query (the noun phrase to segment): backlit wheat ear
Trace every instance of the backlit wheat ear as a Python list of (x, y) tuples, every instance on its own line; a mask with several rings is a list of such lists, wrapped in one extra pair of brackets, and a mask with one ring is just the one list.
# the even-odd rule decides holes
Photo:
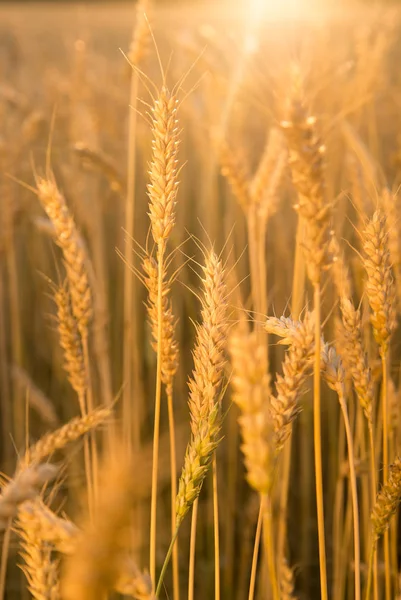
[(175, 207), (178, 188), (177, 175), (178, 177), (177, 159), (179, 144), (179, 132), (177, 116), (178, 100), (164, 85), (152, 109), (153, 134), (152, 149), (152, 159), (149, 170), (150, 182), (148, 186), (149, 206), (149, 213), (153, 238), (157, 246), (164, 249), (175, 222)]
[(133, 65), (138, 65), (145, 56), (147, 52), (149, 44), (151, 38), (148, 20), (151, 4), (150, 0), (138, 0), (136, 11), (136, 20), (132, 39), (129, 50), (127, 54), (129, 61)]
[(58, 189), (54, 179), (51, 175), (48, 179), (37, 177), (36, 181), (38, 197), (44, 209), (55, 228), (56, 236), (56, 242), (62, 250), (66, 268), (72, 305), (72, 311), (77, 321), (78, 328), (83, 338), (87, 336), (88, 325), (93, 313), (92, 294), (89, 282), (89, 278), (86, 266), (87, 258), (81, 237), (78, 232), (76, 225), (63, 196)]
[(269, 494), (272, 486), (274, 466), (274, 435), (272, 418), (270, 412), (270, 377), (266, 371), (265, 348), (259, 343), (255, 332), (249, 333), (239, 328), (229, 337), (229, 351), (231, 358), (232, 370), (231, 386), (233, 391), (232, 398), (241, 410), (241, 414), (238, 420), (241, 429), (242, 439), (241, 449), (244, 455), (248, 482), (254, 489), (262, 494)]
[(66, 445), (75, 441), (90, 431), (92, 431), (110, 419), (112, 412), (110, 408), (98, 408), (81, 417), (77, 417), (71, 420), (63, 426), (53, 432), (47, 433), (27, 451), (26, 455), (23, 462), (26, 464), (37, 464), (57, 450), (63, 449)]
[(31, 500), (39, 495), (41, 489), (45, 483), (54, 479), (57, 473), (57, 469), (54, 465), (46, 464), (41, 464), (28, 467), (18, 472), (13, 479), (2, 488), (0, 496), (0, 531), (4, 530), (7, 526), (9, 520), (15, 517), (17, 513), (19, 505), (28, 500)]
[(299, 214), (305, 225), (305, 235), (303, 239), (303, 244), (309, 278), (314, 285), (320, 282), (322, 270), (330, 263), (329, 254), (331, 206), (327, 201), (324, 180), (324, 162), (325, 148), (318, 134), (316, 118), (307, 110), (299, 79), (294, 82), (294, 89), (290, 99), (286, 117), (281, 124), (287, 139), (289, 151), (289, 163), (291, 168), (293, 182), (298, 194), (298, 201), (294, 208)]
[(383, 485), (379, 493), (378, 492), (376, 503), (372, 511), (372, 521), (374, 534), (378, 538), (388, 529), (391, 518), (396, 512), (401, 500), (401, 462), (400, 458), (396, 458), (392, 465), (390, 465), (388, 482)]
[(327, 384), (332, 390), (337, 392), (339, 398), (344, 399), (345, 397), (345, 373), (340, 356), (336, 352), (335, 348), (326, 343), (322, 343), (321, 352), (321, 368), (323, 377)]
[(18, 512), (18, 520), (22, 530), (29, 531), (44, 542), (50, 544), (59, 552), (65, 554), (70, 554), (74, 552), (79, 539), (80, 531), (78, 527), (73, 523), (65, 518), (59, 517), (51, 510), (39, 499), (31, 501), (27, 501), (20, 505)]
[(296, 600), (299, 598), (295, 595), (294, 586), (294, 576), (293, 571), (288, 565), (287, 561), (284, 558), (279, 567), (279, 576), (281, 595), (282, 600)]
[[(179, 353), (178, 344), (175, 338), (175, 321), (171, 306), (170, 295), (170, 288), (163, 276), (162, 287), (162, 361), (161, 368), (162, 380), (167, 389), (167, 394), (171, 393), (173, 380), (178, 368), (178, 357)], [(143, 262), (143, 267), (145, 274), (145, 284), (149, 292), (147, 307), (152, 334), (152, 347), (157, 353), (158, 329), (158, 269), (156, 261), (152, 257), (146, 256)]]
[(352, 379), (359, 402), (368, 421), (372, 422), (372, 405), (374, 394), (374, 388), (366, 353), (363, 348), (362, 341), (362, 328), (360, 310), (355, 308), (351, 300), (346, 297), (341, 297), (340, 300), (343, 328), (343, 340), (344, 348), (342, 349), (347, 358), (347, 363), (350, 369)]
[[(121, 565), (125, 563), (128, 550), (130, 533), (129, 524), (134, 489), (132, 465), (126, 446), (123, 448), (112, 448), (102, 463), (98, 498), (92, 516), (86, 518), (83, 525), (79, 543), (72, 555), (67, 558), (63, 575), (61, 589), (64, 600), (97, 600), (113, 589), (119, 581)], [(147, 593), (137, 597), (141, 600), (150, 600), (154, 597), (150, 581)]]
[(54, 293), (54, 298), (57, 308), (57, 321), (60, 340), (60, 345), (64, 352), (64, 368), (72, 387), (79, 396), (85, 393), (87, 386), (87, 378), (81, 336), (78, 329), (78, 325), (72, 310), (71, 296), (68, 288), (68, 284), (66, 281), (64, 285), (56, 289)]
[(392, 334), (396, 326), (395, 295), (395, 288), (390, 259), (388, 232), (386, 217), (382, 211), (378, 210), (367, 224), (363, 234), (364, 264), (367, 275), (367, 279), (365, 287), (372, 313), (371, 321), (375, 338), (380, 348), (381, 355), (385, 354)]
[[(40, 499), (34, 501), (24, 502), (19, 508), (18, 515), (19, 529), (29, 532), (32, 537), (40, 540), (58, 552), (69, 555), (73, 554), (80, 543), (82, 532), (76, 525), (67, 519), (58, 516), (44, 504)], [(152, 588), (149, 575), (140, 571), (136, 564), (130, 557), (126, 556), (121, 560), (114, 588), (119, 593), (141, 600), (150, 600)]]
[(285, 172), (287, 167), (288, 159), (288, 154), (284, 137), (278, 128), (272, 128), (270, 132), (256, 172), (250, 184), (250, 194), (252, 203), (257, 209), (257, 214), (262, 220), (266, 222), (267, 218), (275, 214), (277, 210), (279, 196), (278, 191)]
[(337, 237), (333, 234), (331, 238), (329, 247), (333, 262), (332, 265), (332, 274), (337, 292), (340, 298), (352, 298), (352, 284), (349, 269), (345, 261), (344, 254), (339, 244)]
[(191, 423), (191, 438), (186, 450), (184, 465), (179, 482), (179, 487), (176, 502), (177, 526), (181, 523), (194, 501), (198, 497), (215, 449), (219, 441), (219, 435), (221, 428), (221, 419), (218, 401), (218, 397), (223, 377), (227, 331), (227, 292), (224, 280), (224, 271), (220, 260), (213, 250), (206, 255), (203, 269), (202, 323), (198, 325), (194, 353), (194, 369), (189, 384), (189, 404)]
[(30, 529), (29, 524), (18, 521), (18, 532), (20, 539), (21, 551), (20, 553), (25, 563), (19, 566), (27, 579), (28, 589), (34, 600), (58, 600), (61, 598), (60, 594), (58, 572), (58, 563), (52, 559), (52, 549), (50, 545), (37, 536), (35, 532)]
[(226, 141), (221, 141), (219, 149), (221, 169), (222, 175), (226, 178), (237, 201), (246, 214), (252, 202), (250, 188), (250, 175), (246, 168), (245, 163), (235, 151)]
[(314, 351), (314, 313), (306, 313), (304, 320), (295, 322), (290, 320), (274, 322), (274, 327), (270, 328), (271, 319), (267, 320), (266, 329), (272, 333), (281, 333), (284, 340), (289, 340), (290, 344), (283, 363), (283, 375), (278, 374), (276, 380), (276, 394), (271, 396), (271, 412), (274, 422), (277, 453), (281, 450), (292, 430), (292, 424), (300, 410), (298, 400), (303, 384), (310, 373)]
[(388, 226), (388, 247), (393, 271), (395, 275), (395, 282), (399, 304), (401, 301), (401, 259), (400, 236), (399, 215), (400, 207), (399, 196), (396, 194), (391, 192), (388, 188), (384, 188), (379, 199), (383, 211), (386, 215)]

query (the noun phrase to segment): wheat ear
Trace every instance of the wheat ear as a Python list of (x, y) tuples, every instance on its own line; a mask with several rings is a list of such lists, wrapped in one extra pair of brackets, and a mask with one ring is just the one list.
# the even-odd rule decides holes
[[(58, 552), (69, 555), (73, 555), (81, 541), (82, 531), (68, 519), (59, 517), (40, 500), (36, 499), (35, 501), (24, 502), (19, 508), (18, 519), (21, 527), (25, 530), (29, 530), (35, 537), (48, 544)], [(141, 572), (135, 562), (128, 556), (124, 556), (119, 565), (118, 574), (114, 587), (116, 592), (141, 600), (150, 600), (152, 588), (149, 575)]]
[(294, 589), (294, 575), (293, 571), (289, 566), (287, 562), (284, 557), (280, 565), (279, 572), (280, 580), (281, 600), (297, 600)]
[(88, 331), (88, 325), (93, 313), (92, 294), (86, 265), (88, 259), (78, 230), (65, 200), (58, 188), (52, 174), (46, 179), (37, 177), (36, 183), (39, 200), (52, 223), (56, 233), (56, 242), (62, 250), (66, 268), (73, 312), (80, 332), (83, 339), (87, 337)]
[(31, 447), (27, 451), (22, 463), (29, 464), (36, 464), (52, 454), (57, 450), (61, 450), (67, 445), (77, 440), (89, 432), (95, 429), (106, 422), (111, 417), (112, 411), (108, 408), (97, 408), (82, 417), (76, 417), (55, 431), (46, 434)]
[(366, 600), (370, 600), (370, 594), (374, 560), (377, 547), (377, 543), (380, 537), (388, 532), (388, 528), (392, 517), (397, 511), (401, 500), (401, 460), (398, 456), (389, 468), (388, 480), (382, 487), (377, 496), (376, 502), (371, 514), (372, 528), (372, 535), (370, 556), (365, 598)]
[[(132, 463), (126, 445), (110, 449), (101, 466), (99, 493), (92, 517), (87, 516), (83, 524), (81, 536), (73, 554), (67, 558), (62, 579), (62, 593), (65, 600), (96, 600), (114, 588), (119, 581), (121, 566), (127, 559), (129, 536), (129, 517), (132, 506), (132, 500), (134, 496), (134, 487), (132, 475)], [(137, 596), (142, 600), (149, 600), (153, 598), (152, 586), (149, 579), (146, 595)]]
[(157, 248), (157, 362), (153, 448), (152, 489), (151, 498), (150, 541), (150, 572), (153, 581), (155, 579), (156, 565), (156, 527), (157, 505), (158, 469), (159, 435), (163, 356), (163, 308), (165, 269), (165, 254), (168, 239), (175, 222), (175, 207), (178, 188), (178, 163), (179, 133), (177, 116), (178, 100), (174, 93), (170, 92), (164, 84), (152, 109), (153, 130), (152, 157), (149, 172), (150, 181), (148, 185), (149, 207), (149, 213), (152, 235)]
[(57, 308), (57, 322), (60, 341), (60, 345), (64, 352), (64, 368), (71, 385), (79, 397), (85, 394), (87, 387), (87, 377), (81, 336), (78, 329), (77, 322), (72, 312), (72, 307), (71, 296), (68, 287), (67, 280), (63, 285), (54, 290), (54, 298)]
[(255, 332), (249, 333), (239, 329), (229, 337), (229, 351), (231, 358), (232, 369), (231, 386), (233, 391), (232, 399), (242, 411), (238, 421), (241, 429), (242, 439), (241, 449), (244, 455), (248, 483), (259, 493), (270, 493), (272, 484), (275, 460), (274, 451), (274, 434), (272, 418), (270, 411), (270, 377), (265, 369), (265, 361), (264, 348), (258, 341)]
[(0, 499), (0, 531), (6, 529), (9, 521), (15, 517), (17, 513), (19, 505), (38, 496), (43, 485), (54, 478), (57, 473), (57, 468), (53, 465), (49, 464), (31, 465), (30, 466), (18, 472), (13, 479), (2, 488)]
[(52, 559), (52, 547), (38, 535), (36, 531), (30, 528), (30, 523), (22, 521), (18, 518), (17, 529), (20, 540), (21, 549), (20, 553), (25, 563), (20, 566), (27, 580), (28, 585), (28, 589), (35, 600), (59, 600), (60, 594), (58, 572), (58, 562)]
[[(201, 313), (202, 323), (196, 327), (196, 341), (193, 353), (194, 365), (192, 376), (189, 381), (189, 404), (191, 427), (191, 438), (187, 446), (182, 472), (179, 481), (177, 498), (175, 503), (177, 531), (189, 510), (199, 495), (213, 456), (214, 451), (218, 445), (221, 428), (221, 417), (218, 398), (223, 378), (228, 325), (227, 318), (227, 292), (224, 280), (224, 270), (220, 260), (212, 249), (205, 257), (205, 264), (203, 268), (202, 286), (203, 288)], [(175, 536), (170, 545), (158, 582), (156, 596), (160, 592), (163, 579), (175, 541)]]
[[(377, 210), (366, 226), (362, 236), (364, 255), (364, 265), (367, 275), (365, 287), (371, 309), (371, 321), (375, 338), (379, 346), (382, 366), (382, 410), (383, 432), (382, 438), (383, 448), (383, 484), (387, 484), (389, 472), (388, 400), (387, 395), (388, 373), (388, 349), (390, 340), (396, 326), (396, 290), (391, 267), (387, 221), (385, 215), (381, 210)], [(386, 530), (384, 538), (385, 572), (385, 594), (386, 600), (391, 600), (390, 551), (389, 536)]]
[(276, 380), (276, 394), (271, 396), (271, 412), (274, 424), (276, 452), (280, 452), (291, 432), (293, 422), (300, 410), (298, 399), (303, 384), (311, 371), (312, 360), (314, 353), (314, 313), (306, 313), (303, 321), (293, 321), (289, 319), (267, 319), (265, 326), (266, 330), (282, 337), (281, 343), (289, 343), (289, 348), (283, 363), (283, 375), (278, 374)]

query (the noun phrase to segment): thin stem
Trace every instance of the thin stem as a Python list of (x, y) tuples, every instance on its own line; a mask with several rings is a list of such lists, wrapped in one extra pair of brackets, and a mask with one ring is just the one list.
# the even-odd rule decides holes
[(213, 509), (214, 531), (214, 550), (215, 572), (215, 600), (220, 600), (220, 550), (219, 527), (219, 519), (218, 496), (217, 462), (216, 456), (214, 453), (212, 466), (213, 468)]
[[(90, 451), (89, 442), (88, 436), (86, 435), (83, 441), (84, 452), (85, 474), (87, 487), (88, 503), (88, 507), (90, 516), (93, 516), (94, 500), (93, 482), (92, 473), (92, 467)], [(83, 392), (79, 394), (78, 399), (80, 408), (81, 416), (85, 416), (87, 412), (85, 393)]]
[(160, 244), (158, 248), (158, 326), (157, 353), (157, 367), (156, 380), (155, 403), (153, 442), (152, 488), (151, 495), (150, 541), (150, 573), (152, 581), (155, 581), (156, 567), (156, 531), (157, 509), (158, 466), (159, 442), (161, 394), (162, 340), (162, 313), (163, 271), (164, 245)]
[(196, 539), (197, 524), (198, 504), (198, 497), (193, 504), (191, 520), (190, 546), (189, 563), (189, 569), (188, 592), (188, 600), (194, 600), (194, 590), (195, 568), (195, 561)]
[(283, 457), (280, 481), (279, 513), (277, 540), (277, 544), (278, 564), (282, 564), (285, 554), (285, 546), (287, 535), (287, 521), (288, 499), (288, 495), (290, 480), (291, 464), (292, 436), (291, 434), (285, 445), (283, 451)]
[[(124, 319), (123, 378), (125, 386), (123, 395), (124, 435), (128, 448), (132, 440), (133, 417), (132, 413), (133, 385), (134, 380), (133, 365), (133, 353), (136, 340), (136, 325), (134, 305), (136, 280), (128, 266), (124, 271)], [(136, 69), (132, 69), (131, 75), (129, 124), (128, 139), (127, 190), (125, 208), (125, 231), (124, 258), (126, 265), (131, 264), (136, 255), (132, 252), (132, 241), (134, 237), (135, 202), (136, 164), (136, 134), (137, 114), (136, 107), (138, 91), (138, 74)]]
[(258, 517), (257, 525), (255, 534), (254, 547), (252, 561), (250, 581), (249, 588), (248, 600), (254, 600), (255, 589), (258, 559), (262, 527), (263, 519), (263, 504), (261, 501)]
[[(282, 564), (284, 559), (285, 547), (285, 542), (287, 535), (287, 523), (288, 495), (291, 469), (292, 441), (292, 434), (284, 446), (283, 453), (279, 505), (279, 516), (277, 540), (278, 564)], [(304, 292), (305, 278), (305, 271), (304, 254), (301, 241), (302, 235), (302, 222), (299, 218), (297, 226), (296, 243), (293, 275), (291, 313), (294, 320), (298, 319), (302, 309)]]
[[(333, 520), (333, 528), (332, 532), (333, 542), (333, 573), (332, 594), (333, 600), (343, 600), (344, 596), (344, 587), (345, 573), (342, 567), (344, 552), (344, 525), (345, 521), (344, 514), (345, 505), (344, 498), (344, 476), (339, 468), (337, 476), (336, 488), (334, 497)], [(339, 424), (337, 436), (338, 438), (338, 455), (337, 459), (340, 466), (344, 463), (346, 452), (345, 431), (343, 418), (339, 414)]]
[(160, 574), (156, 589), (156, 595), (155, 593), (156, 598), (159, 596), (167, 568), (178, 537), (179, 527), (177, 527), (176, 531), (175, 531), (170, 543)]
[[(175, 425), (173, 403), (173, 396), (172, 387), (171, 385), (167, 387), (167, 397), (168, 411), (169, 427), (170, 449), (171, 488), (171, 527), (172, 537), (173, 539), (177, 529), (176, 524), (176, 518), (175, 501), (177, 493), (177, 472), (176, 453), (175, 430)], [(174, 600), (179, 600), (179, 570), (178, 547), (178, 543), (175, 543), (173, 550), (172, 558), (173, 578), (173, 596)]]
[(271, 503), (269, 496), (266, 494), (262, 496), (263, 516), (263, 535), (264, 549), (267, 557), (268, 569), (272, 591), (272, 596), (273, 600), (280, 600), (280, 593), (276, 569), (276, 556), (274, 548), (274, 539), (272, 518)]
[[(383, 426), (383, 484), (386, 485), (388, 480), (389, 465), (388, 446), (389, 435), (388, 434), (388, 417), (387, 394), (387, 378), (388, 374), (387, 369), (387, 353), (383, 350), (381, 351), (382, 367), (382, 404)], [(384, 557), (385, 579), (385, 596), (386, 600), (391, 600), (391, 581), (390, 558), (389, 530), (384, 533)]]
[[(371, 506), (373, 506), (376, 500), (377, 488), (376, 476), (375, 459), (375, 451), (374, 438), (373, 423), (370, 421), (368, 426), (369, 430), (370, 460), (371, 482), (371, 489), (372, 497)], [(375, 551), (373, 559), (373, 580), (374, 600), (379, 600), (378, 591), (378, 571), (377, 554)]]
[[(84, 359), (85, 371), (88, 384), (86, 392), (86, 402), (85, 407), (87, 412), (91, 413), (94, 409), (92, 386), (91, 377), (89, 354), (88, 335), (85, 335), (82, 339)], [(93, 431), (88, 435), (90, 436), (91, 450), (90, 469), (92, 484), (93, 485), (92, 492), (93, 502), (96, 501), (98, 489), (98, 459), (95, 432)]]
[(6, 316), (3, 279), (2, 269), (0, 264), (0, 395), (1, 417), (1, 446), (0, 450), (3, 458), (3, 463), (2, 467), (6, 472), (11, 469), (12, 461), (10, 449), (10, 444), (7, 443), (9, 431), (12, 431), (12, 413), (11, 409), (12, 405), (10, 393), (9, 374), (10, 370), (8, 366), (6, 330), (5, 322)]
[(373, 539), (375, 540), (372, 540), (369, 561), (368, 572), (366, 590), (365, 596), (365, 600), (370, 600), (371, 590), (372, 578), (374, 559), (374, 557), (376, 553), (377, 543), (377, 539)]
[(327, 572), (326, 561), (325, 538), (324, 515), (323, 492), (322, 459), (321, 436), (321, 410), (320, 387), (320, 368), (321, 338), (320, 315), (321, 311), (320, 304), (320, 283), (315, 283), (314, 288), (315, 331), (315, 349), (314, 372), (314, 444), (315, 466), (316, 490), (317, 518), (319, 550), (320, 580), (321, 594), (321, 600), (328, 600), (327, 585)]
[(348, 456), (350, 472), (350, 479), (351, 493), (353, 508), (354, 540), (354, 562), (355, 566), (354, 570), (355, 584), (355, 600), (360, 600), (361, 596), (361, 580), (360, 576), (361, 570), (360, 545), (359, 511), (358, 506), (358, 501), (357, 482), (355, 466), (355, 460), (352, 434), (348, 414), (345, 398), (340, 396), (339, 395), (340, 406), (342, 411), (347, 439), (348, 451)]
[(0, 600), (4, 600), (7, 569), (7, 565), (9, 552), (9, 548), (11, 535), (11, 529), (12, 519), (10, 518), (5, 531), (2, 544), (2, 548), (0, 570)]

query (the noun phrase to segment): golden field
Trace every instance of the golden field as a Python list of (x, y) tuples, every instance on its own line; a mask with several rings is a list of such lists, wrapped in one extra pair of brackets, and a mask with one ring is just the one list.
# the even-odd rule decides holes
[(283, 1), (281, 7), (260, 3), (159, 4), (141, 0), (138, 4), (7, 4), (0, 6), (0, 520), (0, 598), (87, 600), (110, 597), (263, 600), (316, 599), (394, 600), (401, 597), (400, 543), (398, 509), (401, 497), (399, 316), (401, 297), (400, 199), (401, 147), (400, 13), (397, 5), (380, 7)]

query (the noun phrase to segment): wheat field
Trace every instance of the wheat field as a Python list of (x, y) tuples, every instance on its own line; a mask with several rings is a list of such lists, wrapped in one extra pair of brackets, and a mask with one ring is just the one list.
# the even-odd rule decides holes
[(401, 596), (399, 505), (401, 498), (401, 353), (398, 323), (401, 310), (401, 147), (400, 10), (396, 3), (374, 5), (309, 1), (176, 3), (140, 0), (123, 3), (0, 4), (0, 599), (98, 600), (107, 598), (215, 600), (398, 600)]

